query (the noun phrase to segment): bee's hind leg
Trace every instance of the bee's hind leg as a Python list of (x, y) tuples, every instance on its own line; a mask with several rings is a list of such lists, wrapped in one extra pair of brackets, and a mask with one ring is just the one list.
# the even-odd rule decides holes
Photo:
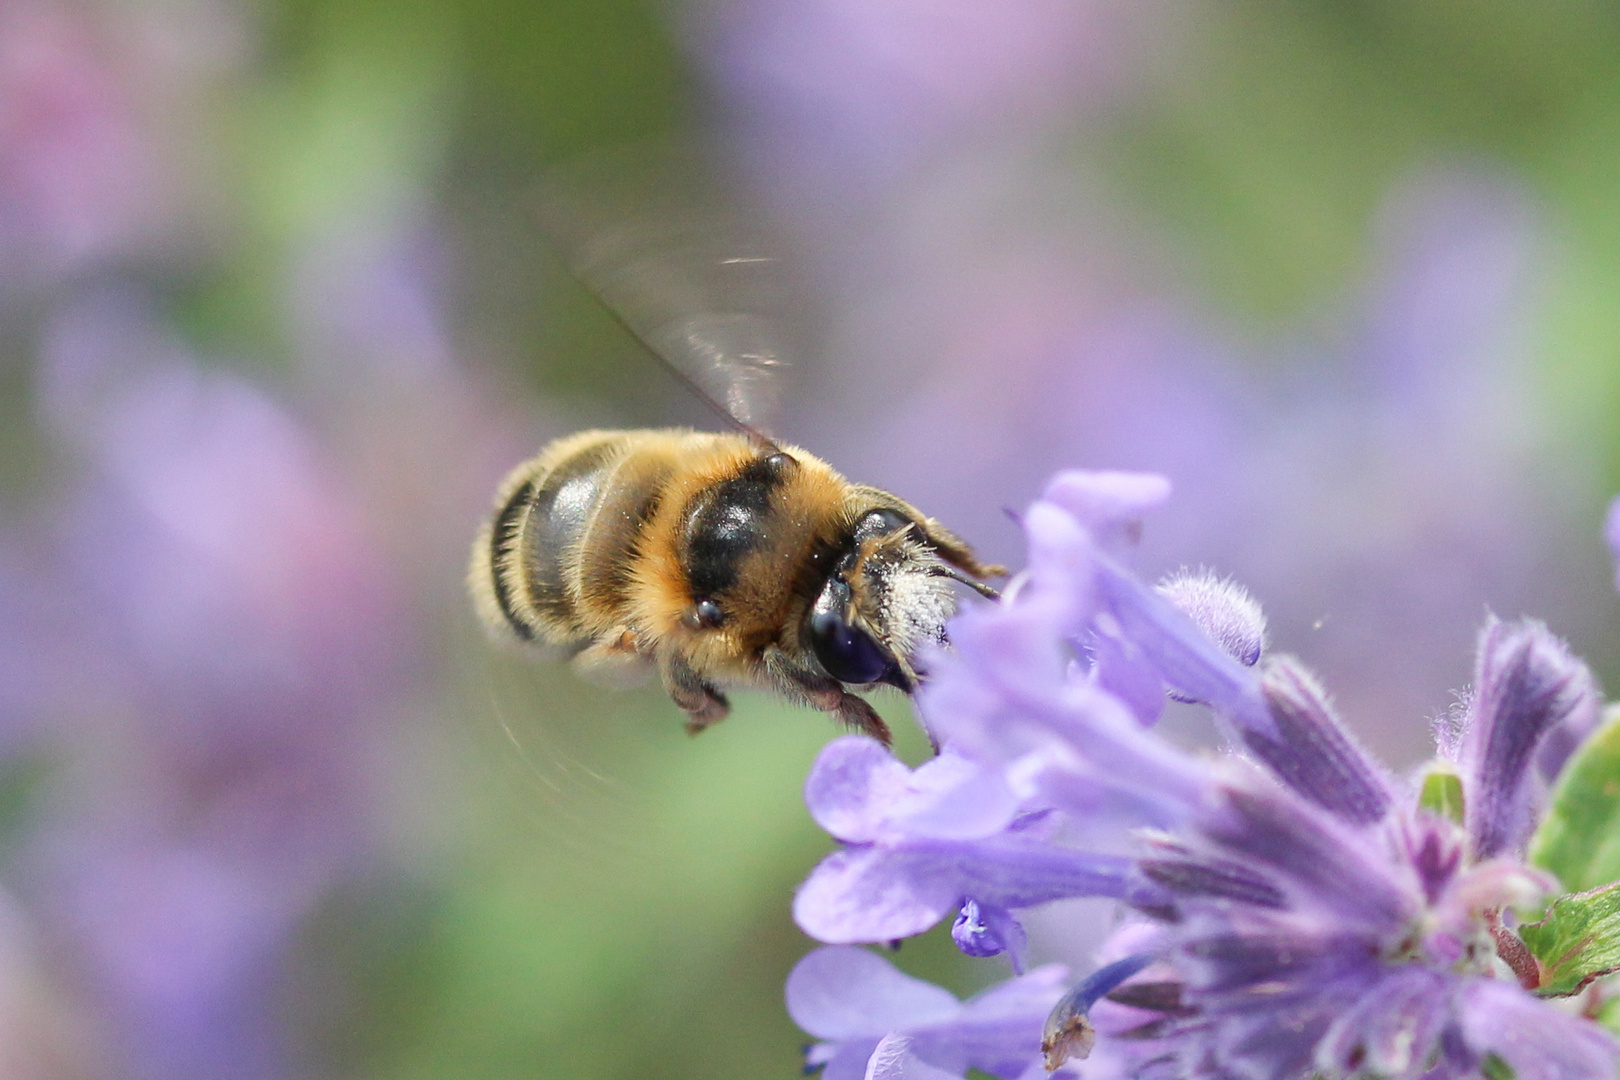
[(616, 627), (600, 636), (575, 655), (571, 662), (576, 673), (585, 680), (611, 689), (624, 689), (640, 685), (651, 675), (654, 666), (647, 655), (640, 650), (634, 630), (628, 627)]
[(892, 735), (887, 725), (868, 702), (844, 689), (842, 684), (828, 676), (796, 664), (780, 648), (770, 647), (764, 655), (766, 669), (785, 694), (821, 711), (829, 713), (839, 722), (888, 746), (892, 744)]
[(681, 655), (672, 653), (665, 655), (660, 667), (664, 688), (674, 702), (687, 714), (686, 729), (689, 733), (695, 735), (725, 718), (729, 712), (729, 701), (719, 689), (702, 678)]

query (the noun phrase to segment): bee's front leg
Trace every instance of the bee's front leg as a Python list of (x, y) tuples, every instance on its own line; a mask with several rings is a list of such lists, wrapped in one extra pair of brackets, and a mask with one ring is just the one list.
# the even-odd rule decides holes
[(845, 725), (878, 740), (886, 746), (891, 745), (892, 736), (889, 728), (868, 702), (844, 689), (842, 684), (828, 676), (793, 661), (785, 651), (774, 645), (765, 650), (763, 657), (766, 669), (787, 696), (801, 700), (812, 707), (828, 713)]
[(846, 691), (842, 691), (835, 708), (828, 710), (843, 724), (877, 740), (885, 746), (892, 746), (892, 734), (888, 726), (867, 701)]
[(664, 688), (671, 698), (687, 715), (686, 730), (693, 736), (725, 718), (729, 711), (729, 701), (719, 689), (702, 678), (684, 657), (674, 651), (663, 654), (660, 671)]

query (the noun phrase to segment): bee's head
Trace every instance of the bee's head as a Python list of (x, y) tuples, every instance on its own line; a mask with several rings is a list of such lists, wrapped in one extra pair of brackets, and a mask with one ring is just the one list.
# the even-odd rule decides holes
[(912, 657), (924, 644), (945, 642), (945, 625), (957, 607), (950, 581), (962, 581), (983, 592), (986, 587), (966, 578), (942, 560), (918, 523), (896, 509), (881, 507), (865, 511), (855, 522), (848, 545), (844, 547), (808, 615), (808, 638), (821, 665), (838, 681), (853, 684), (887, 683), (909, 693), (919, 679)]

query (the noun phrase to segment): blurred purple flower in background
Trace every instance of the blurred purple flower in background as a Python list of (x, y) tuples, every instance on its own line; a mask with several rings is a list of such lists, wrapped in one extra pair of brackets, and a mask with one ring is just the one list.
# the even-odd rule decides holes
[(764, 141), (799, 174), (794, 186), (825, 208), (838, 195), (867, 198), (933, 152), (957, 153), (963, 140), (1005, 144), (1064, 108), (1103, 96), (1130, 74), (1141, 45), (1132, 38), (1163, 12), (1157, 6), (1102, 0), (1014, 0), (989, 7), (968, 2), (863, 4), (852, 0), (811, 0), (805, 4), (764, 0), (721, 8), (700, 29), (721, 81), (726, 102), (745, 137)]
[[(1001, 603), (971, 608), (951, 625), (957, 653), (935, 657), (919, 706), (943, 753), (913, 774), (860, 736), (835, 741), (820, 756), (805, 790), (813, 814), (842, 844), (802, 886), (794, 911), (801, 928), (825, 942), (881, 942), (919, 932), (969, 901), (1010, 913), (1065, 895), (1123, 898), (1134, 911), (1100, 950), (1118, 963), (1059, 1002), (1045, 1024), (1044, 1063), (1094, 1078), (1377, 1076), (1516, 1076), (1529, 1080), (1611, 1077), (1620, 1059), (1620, 1045), (1597, 1025), (1525, 992), (1538, 984), (1536, 962), (1502, 923), (1507, 910), (1534, 911), (1556, 881), (1525, 863), (1526, 847), (1549, 784), (1597, 721), (1599, 698), (1591, 673), (1539, 624), (1490, 622), (1482, 632), (1473, 694), (1441, 749), (1455, 760), (1466, 816), (1457, 821), (1425, 805), (1356, 744), (1309, 673), (1290, 657), (1259, 658), (1258, 608), (1235, 587), (1148, 590), (1123, 567), (1138, 518), (1166, 494), (1157, 477), (1063, 473), (1024, 516), (1030, 562)], [(1182, 698), (1211, 704), (1237, 755), (1215, 760), (1186, 753), (1149, 729), (1159, 710), (1109, 689), (1150, 679)], [(925, 1050), (910, 1018), (883, 1032), (877, 1004), (862, 1049), (898, 1033), (922, 1065), (959, 1077), (963, 1065)], [(1006, 1080), (1035, 1071), (1028, 1057), (983, 1068)], [(1218, 646), (1209, 628), (1246, 627)], [(886, 986), (895, 978), (874, 970), (865, 977)]]
[[(28, 2), (0, 6), (0, 275), (9, 294), (34, 289), (23, 340), (36, 342), (35, 419), (64, 464), (54, 486), (69, 492), (7, 522), (0, 572), (17, 584), (0, 603), (6, 634), (1, 744), (18, 770), (37, 758), (50, 773), (51, 807), (17, 844), (17, 946), (0, 956), (0, 985), (37, 986), (54, 1011), (35, 1038), (0, 1047), (0, 1072), (26, 1077), (21, 1055), (37, 1042), (40, 1079), (84, 1076), (266, 1078), (296, 1073), (302, 1033), (285, 1029), (287, 967), (306, 919), (337, 889), (393, 872), (382, 848), (403, 829), (392, 784), (413, 765), (398, 744), (412, 698), (430, 684), (418, 640), (429, 610), (458, 610), (465, 534), (504, 463), (530, 449), (512, 412), (459, 371), (443, 323), (443, 248), (419, 190), (351, 209), (310, 202), (296, 219), (283, 306), (272, 313), (293, 362), (275, 391), (197, 357), (168, 326), (170, 297), (130, 283), (146, 268), (201, 267), (202, 246), (222, 242), (209, 94), (242, 60), (241, 10), (209, 0), (138, 8)], [(18, 1023), (8, 1007), (19, 995), (0, 996), (0, 1037)], [(253, 342), (274, 355), (282, 341)]]
[(169, 258), (191, 244), (217, 198), (214, 188), (203, 182), (219, 149), (210, 146), (199, 106), (240, 53), (240, 16), (234, 5), (208, 0), (124, 7), (53, 0), (7, 0), (0, 12), (0, 298), (137, 255)]
[(99, 28), (77, 10), (47, 2), (16, 2), (0, 7), (0, 257), (0, 273), (8, 280), (49, 267), (59, 271), (96, 256), (105, 257), (135, 228), (152, 194), (152, 151), (139, 128), (133, 101), (105, 56), (107, 43), (97, 40)]
[(171, 344), (126, 294), (87, 298), (60, 316), (47, 349), (51, 418), (84, 455), (89, 475), (61, 525), (61, 562), (50, 568), (76, 636), (66, 732), (75, 756), (66, 780), (77, 807), (37, 840), (30, 902), (113, 1030), (108, 1040), (131, 1076), (266, 1077), (283, 1073), (272, 995), (296, 925), (342, 875), (362, 870), (377, 827), (379, 723), (410, 688), (409, 629), (356, 502), (308, 433), (266, 394), (233, 376), (202, 371)]

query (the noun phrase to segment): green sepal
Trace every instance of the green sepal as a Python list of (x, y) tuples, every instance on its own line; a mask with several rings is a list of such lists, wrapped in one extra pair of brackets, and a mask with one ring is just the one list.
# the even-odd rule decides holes
[(1424, 774), (1419, 793), (1419, 804), (1420, 808), (1459, 824), (1464, 822), (1464, 795), (1460, 776), (1448, 763), (1436, 762)]
[(1516, 1072), (1506, 1060), (1493, 1052), (1486, 1054), (1480, 1063), (1480, 1071), (1487, 1080), (1516, 1080)]
[(1555, 900), (1541, 921), (1520, 927), (1519, 935), (1538, 962), (1541, 978), (1536, 993), (1546, 997), (1567, 996), (1577, 993), (1595, 978), (1620, 970), (1620, 881), (1596, 890), (1562, 896)]
[(1548, 813), (1530, 843), (1529, 858), (1532, 863), (1556, 874), (1566, 889), (1577, 892), (1592, 890), (1620, 879), (1620, 706), (1610, 706), (1600, 727), (1577, 750), (1566, 765), (1556, 787)]

